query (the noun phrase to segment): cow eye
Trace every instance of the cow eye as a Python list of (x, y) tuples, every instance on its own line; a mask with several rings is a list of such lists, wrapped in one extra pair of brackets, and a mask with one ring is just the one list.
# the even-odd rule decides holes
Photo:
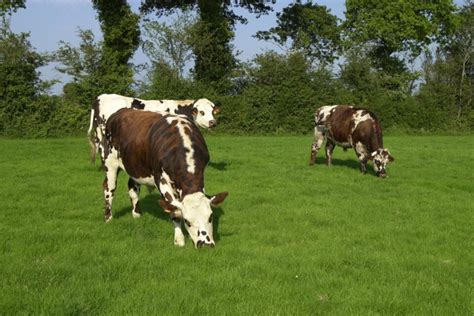
[(211, 214), (208, 221), (210, 223), (212, 223), (213, 218), (213, 214)]
[(191, 227), (191, 225), (189, 221), (185, 219), (186, 220), (184, 220), (186, 225), (189, 227)]

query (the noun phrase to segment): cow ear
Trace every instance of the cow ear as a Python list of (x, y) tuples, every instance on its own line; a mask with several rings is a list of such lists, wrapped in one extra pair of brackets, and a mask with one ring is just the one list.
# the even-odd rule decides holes
[(216, 115), (220, 113), (221, 112), (220, 108), (216, 106), (217, 107), (214, 107), (213, 111), (213, 115)]
[(395, 159), (390, 153), (388, 157), (388, 158), (390, 162), (393, 162)]
[(166, 213), (170, 213), (175, 210), (177, 209), (177, 207), (166, 200), (165, 199), (161, 199), (160, 198), (159, 203), (162, 208)]
[(372, 159), (376, 156), (377, 152), (378, 151), (373, 151), (375, 152), (372, 152), (370, 156), (367, 158), (370, 160), (374, 160)]
[(228, 192), (222, 192), (215, 195), (210, 198), (210, 202), (212, 206), (216, 207), (223, 202), (228, 195)]

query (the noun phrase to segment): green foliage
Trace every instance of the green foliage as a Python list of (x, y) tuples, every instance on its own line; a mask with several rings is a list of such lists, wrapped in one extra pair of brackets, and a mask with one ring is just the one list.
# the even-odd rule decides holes
[(338, 24), (338, 18), (330, 13), (326, 7), (308, 2), (306, 4), (294, 3), (283, 9), (282, 13), (277, 13), (277, 26), (267, 31), (260, 31), (255, 34), (257, 38), (265, 40), (271, 40), (281, 45), (285, 45), (290, 39), (292, 49), (302, 51), (306, 56), (312, 60), (316, 60), (323, 64), (330, 64), (337, 58), (336, 53), (340, 44), (340, 30)]
[(55, 68), (60, 72), (66, 74), (72, 77), (72, 82), (67, 83), (63, 88), (64, 98), (69, 101), (84, 106), (89, 106), (94, 98), (98, 95), (102, 93), (101, 74), (102, 46), (102, 42), (96, 42), (92, 30), (79, 30), (80, 43), (78, 47), (73, 47), (71, 44), (61, 41), (59, 49), (55, 52), (55, 59), (62, 65)]
[(227, 19), (222, 10), (222, 0), (217, 1), (213, 0), (204, 0), (200, 2), (200, 21), (196, 23), (191, 34), (191, 43), (195, 57), (194, 75), (197, 80), (209, 85), (222, 93), (230, 90), (231, 86), (229, 75), (235, 67), (235, 59), (232, 53), (232, 46), (230, 42), (234, 36), (231, 22)]
[(309, 63), (302, 54), (281, 55), (274, 52), (268, 52), (256, 57), (252, 65), (247, 65), (244, 77), (240, 79), (242, 87), (241, 94), (230, 100), (230, 104), (223, 105), (224, 110), (220, 119), (223, 125), (232, 130), (238, 130), (242, 132), (287, 133), (304, 133), (310, 131), (312, 125), (314, 109), (322, 103), (334, 101), (334, 96), (331, 92), (335, 89), (331, 86), (332, 78), (330, 72), (323, 68), (313, 71)]
[(2, 0), (0, 3), (0, 17), (2, 17), (6, 15), (10, 15), (15, 12), (20, 8), (26, 8), (25, 4), (26, 0)]
[[(31, 127), (24, 117), (35, 115), (35, 103), (44, 89), (48, 87), (48, 83), (40, 80), (40, 74), (37, 69), (46, 64), (48, 60), (48, 56), (36, 52), (28, 40), (29, 34), (25, 33), (16, 34), (11, 31), (8, 22), (2, 20), (0, 27), (0, 135), (23, 135), (27, 129)], [(45, 122), (32, 119), (36, 124)], [(38, 113), (39, 116), (43, 117), (44, 113)]]
[(392, 54), (407, 52), (411, 58), (418, 56), (429, 44), (453, 33), (456, 23), (456, 19), (454, 14), (455, 6), (451, 0), (431, 1), (406, 0), (402, 1), (378, 0), (347, 0), (346, 5), (346, 20), (344, 24), (347, 47), (370, 47), (369, 53), (375, 66), (391, 73), (404, 71), (404, 61)]
[(104, 39), (102, 49), (102, 54), (98, 73), (96, 75), (102, 87), (102, 92), (125, 94), (129, 94), (131, 85), (133, 81), (133, 70), (128, 62), (139, 45), (140, 30), (139, 27), (139, 15), (133, 13), (125, 0), (93, 0), (93, 4), (98, 13), (98, 18), (101, 23), (101, 27)]

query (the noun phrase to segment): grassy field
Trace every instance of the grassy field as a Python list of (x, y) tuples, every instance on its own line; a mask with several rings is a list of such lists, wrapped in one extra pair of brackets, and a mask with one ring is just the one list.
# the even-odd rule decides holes
[(379, 179), (372, 174), (360, 175), (354, 151), (334, 150), (334, 167), (323, 166), (322, 150), (315, 167), (308, 167), (311, 137), (253, 137), (207, 136), (212, 161), (206, 172), (206, 192), (230, 191), (230, 196), (216, 212), (216, 248), (195, 250), (189, 237), (184, 249), (173, 246), (173, 225), (157, 205), (158, 194), (142, 191), (141, 204), (144, 215), (138, 221), (132, 218), (125, 174), (120, 175), (114, 207), (114, 219), (108, 225), (103, 222), (102, 172), (88, 162), (88, 145), (85, 138), (34, 140), (1, 140), (0, 225), (0, 314), (147, 314), (220, 315), (395, 314), (473, 315), (473, 286), (474, 136), (440, 137), (386, 136), (385, 143), (397, 160), (388, 166), (388, 179)]

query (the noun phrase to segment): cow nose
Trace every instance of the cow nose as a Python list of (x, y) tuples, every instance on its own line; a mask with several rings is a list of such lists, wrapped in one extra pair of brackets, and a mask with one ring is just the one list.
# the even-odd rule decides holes
[(388, 175), (386, 173), (383, 169), (380, 173), (379, 171), (379, 177), (384, 178)]
[(209, 122), (209, 127), (215, 127), (217, 125), (217, 121), (216, 120), (212, 120), (210, 121)]
[(215, 246), (214, 242), (208, 243), (207, 243), (203, 240), (199, 240), (196, 245), (198, 249), (199, 248), (203, 248), (203, 246), (208, 246), (206, 247), (214, 248)]

